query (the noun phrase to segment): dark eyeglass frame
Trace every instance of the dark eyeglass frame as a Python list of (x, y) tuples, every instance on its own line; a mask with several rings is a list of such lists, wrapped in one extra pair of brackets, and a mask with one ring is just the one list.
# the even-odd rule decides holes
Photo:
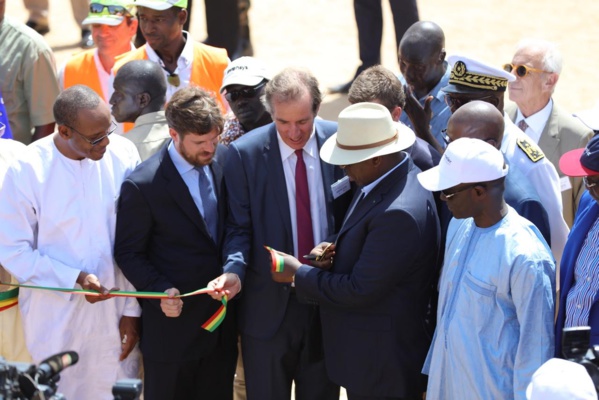
[(469, 185), (468, 185), (454, 192), (450, 193), (446, 193), (446, 190), (442, 190), (441, 192), (443, 195), (447, 200), (452, 198), (453, 197), (457, 194), (473, 188), (478, 186), (482, 187), (486, 187), (486, 185), (482, 183), (474, 183)]
[(446, 103), (448, 107), (452, 108), (452, 104), (456, 103), (458, 105), (454, 108), (458, 109), (462, 106), (472, 101), (485, 101), (489, 99), (495, 98), (495, 96), (494, 95), (490, 95), (479, 98), (462, 98), (452, 97), (451, 94), (447, 93), (444, 98)]
[(589, 183), (588, 178), (588, 176), (584, 176), (583, 178), (583, 182), (586, 188), (589, 189), (595, 188), (598, 184), (598, 182), (593, 182)]
[(241, 97), (248, 99), (254, 98), (259, 91), (261, 89), (265, 86), (267, 82), (265, 81), (255, 86), (233, 91), (229, 91), (225, 94), (225, 98), (226, 98), (228, 102), (233, 102), (237, 101)]
[(116, 5), (106, 5), (98, 3), (91, 2), (89, 7), (90, 13), (97, 14), (102, 14), (107, 8), (109, 15), (124, 16), (131, 16), (131, 15), (128, 9), (122, 6)]
[(530, 73), (534, 72), (545, 73), (550, 73), (550, 71), (547, 71), (527, 66), (523, 64), (516, 65), (509, 63), (505, 64), (504, 64), (503, 68), (506, 72), (513, 73), (511, 72), (515, 70), (515, 75), (516, 75), (521, 78), (525, 77), (527, 75)]
[(105, 133), (105, 135), (93, 140), (91, 140), (81, 133), (75, 129), (67, 125), (63, 125), (65, 126), (73, 131), (79, 135), (84, 140), (92, 146), (92, 147), (98, 144), (117, 130), (117, 124), (113, 121), (111, 121), (111, 127)]

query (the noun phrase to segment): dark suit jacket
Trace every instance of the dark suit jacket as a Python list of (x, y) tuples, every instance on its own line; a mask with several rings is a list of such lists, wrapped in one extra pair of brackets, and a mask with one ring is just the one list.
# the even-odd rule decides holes
[[(277, 283), (272, 280), (270, 255), (262, 246), (267, 245), (284, 252), (293, 254), (294, 250), (288, 197), (275, 124), (271, 123), (248, 133), (231, 144), (224, 171), (229, 207), (226, 235), (223, 252), (226, 258), (224, 271), (238, 274), (243, 283), (239, 307), (239, 324), (242, 332), (254, 337), (268, 339), (276, 333), (283, 319), (290, 293), (290, 285)], [(330, 234), (337, 232), (351, 198), (350, 191), (334, 200), (330, 186), (345, 175), (342, 169), (320, 161), (326, 203), (327, 223)], [(318, 148), (337, 130), (337, 123), (317, 119), (315, 123)]]
[[(593, 136), (594, 132), (571, 114), (564, 111), (554, 103), (551, 114), (540, 137), (538, 144), (541, 149), (547, 158), (555, 167), (561, 179), (564, 175), (559, 168), (559, 160), (563, 154), (571, 150), (579, 148), (584, 148), (588, 142)], [(562, 191), (563, 213), (564, 219), (569, 226), (572, 226), (580, 198), (585, 190), (581, 178), (570, 178), (571, 189)], [(506, 107), (506, 112), (512, 121), (515, 121), (517, 114), (517, 107), (511, 105)]]
[[(208, 282), (222, 274), (220, 249), (208, 232), (206, 225), (189, 192), (188, 188), (168, 155), (168, 144), (159, 152), (138, 166), (122, 184), (117, 216), (115, 247), (115, 259), (129, 281), (140, 291), (152, 291), (161, 292), (173, 287), (184, 293), (206, 287)], [(185, 299), (182, 314), (176, 318), (167, 318), (160, 309), (159, 300), (143, 300), (141, 350), (145, 357), (153, 361), (170, 362), (197, 359), (209, 352), (216, 344), (222, 327), (213, 333), (203, 330), (200, 326), (219, 308), (220, 303), (205, 295), (197, 295)], [(219, 146), (211, 166), (219, 203), (219, 237), (223, 236), (225, 201), (222, 186), (222, 171), (221, 162), (226, 151), (225, 146)]]
[(424, 320), (432, 290), (431, 280), (435, 278), (439, 246), (439, 224), (432, 195), (418, 183), (416, 176), (420, 170), (408, 159), (387, 176), (363, 199), (359, 202), (339, 232), (333, 266), (330, 272), (304, 265), (298, 270), (295, 279), (298, 296), (316, 300), (320, 305), (326, 368), (331, 381), (346, 387), (348, 391), (362, 396), (385, 397), (418, 398), (424, 389), (421, 371), (430, 343)]

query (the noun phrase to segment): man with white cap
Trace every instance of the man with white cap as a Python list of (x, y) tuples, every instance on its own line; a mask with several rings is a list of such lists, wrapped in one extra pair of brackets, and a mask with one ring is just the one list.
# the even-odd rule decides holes
[(137, 7), (137, 13), (140, 23), (140, 28), (146, 40), (146, 44), (118, 58), (114, 67), (114, 73), (127, 62), (139, 59), (148, 59), (160, 65), (164, 71), (167, 82), (167, 102), (178, 89), (194, 84), (213, 93), (223, 112), (225, 107), (218, 95), (223, 79), (224, 72), (229, 62), (226, 50), (212, 47), (196, 41), (182, 27), (189, 16), (187, 10), (188, 0), (130, 0), (131, 4)]
[(506, 204), (503, 197), (504, 181), (508, 168), (500, 151), (480, 139), (460, 138), (449, 144), (438, 166), (419, 174), (418, 178), (423, 187), (432, 191), (441, 191), (441, 199), (446, 201), (454, 216), (448, 228), (444, 264), (439, 285), (439, 299), (436, 331), (422, 372), (429, 375), (427, 397), (435, 399), (525, 399), (525, 391), (534, 371), (554, 354), (553, 333), (555, 266), (549, 250), (538, 229)]
[(58, 75), (61, 90), (79, 84), (83, 84), (91, 88), (108, 103), (113, 91), (111, 73), (116, 57), (135, 49), (131, 41), (136, 32), (138, 22), (131, 13), (126, 0), (94, 0), (89, 7), (89, 14), (83, 22), (86, 25), (91, 25), (92, 35), (97, 48), (85, 51), (72, 56), (60, 69)]
[(567, 237), (569, 229), (562, 215), (562, 199), (559, 181), (559, 177), (555, 168), (545, 156), (539, 147), (533, 142), (515, 125), (504, 111), (504, 96), (509, 82), (515, 81), (515, 77), (506, 71), (496, 68), (485, 63), (465, 56), (453, 55), (447, 59), (452, 68), (449, 83), (443, 90), (446, 94), (446, 100), (453, 113), (464, 104), (474, 100), (481, 100), (494, 105), (504, 115), (505, 129), (500, 151), (504, 154), (510, 165), (516, 165), (527, 179), (530, 186), (534, 188), (541, 200), (548, 214), (551, 234), (551, 249), (555, 259), (559, 263)]
[(225, 124), (220, 139), (221, 143), (227, 145), (253, 129), (263, 126), (272, 122), (272, 118), (261, 101), (261, 95), (266, 84), (272, 77), (265, 64), (253, 57), (241, 57), (230, 63), (226, 70), (220, 92), (225, 92), (225, 97), (231, 109), (225, 119)]
[(431, 293), (431, 281), (436, 274), (440, 235), (439, 224), (432, 194), (418, 184), (416, 177), (420, 171), (405, 151), (414, 144), (415, 134), (404, 125), (394, 122), (389, 111), (383, 105), (372, 103), (357, 103), (340, 112), (338, 132), (326, 141), (320, 152), (321, 159), (328, 163), (341, 166), (360, 189), (357, 193), (333, 245), (324, 241), (311, 252), (315, 255), (324, 255), (324, 260), (308, 266), (290, 255), (284, 255), (285, 263), (283, 271), (273, 273), (273, 280), (280, 282), (295, 282), (298, 297), (317, 302), (320, 306), (327, 373), (334, 382), (346, 388), (349, 400), (366, 399), (420, 399), (424, 390), (424, 381), (420, 369), (430, 342), (424, 322)]

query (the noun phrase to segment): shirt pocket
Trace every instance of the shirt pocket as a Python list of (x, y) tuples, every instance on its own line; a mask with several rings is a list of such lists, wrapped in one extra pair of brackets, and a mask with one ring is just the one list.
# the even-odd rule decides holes
[(485, 326), (492, 325), (493, 316), (496, 305), (496, 299), (497, 287), (481, 280), (477, 278), (467, 271), (464, 276), (460, 289), (458, 304), (455, 305), (456, 309), (456, 316), (464, 323), (472, 327), (476, 327), (475, 330), (484, 329)]
[(473, 276), (470, 271), (466, 271), (465, 277), (464, 281), (469, 288), (479, 294), (483, 296), (490, 297), (494, 297), (498, 289), (495, 286), (482, 281)]

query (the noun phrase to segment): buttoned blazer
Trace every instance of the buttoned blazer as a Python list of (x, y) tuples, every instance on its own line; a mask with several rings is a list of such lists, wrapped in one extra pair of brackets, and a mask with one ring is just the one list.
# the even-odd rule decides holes
[(423, 390), (421, 370), (429, 347), (431, 338), (425, 320), (429, 303), (437, 274), (437, 263), (439, 254), (440, 230), (433, 196), (418, 183), (416, 175), (421, 171), (408, 159), (393, 171), (356, 205), (338, 234), (333, 265), (330, 272), (302, 266), (298, 271), (295, 278), (298, 296), (315, 301), (320, 305), (326, 368), (330, 379), (357, 394), (379, 397), (417, 398)]
[[(123, 183), (118, 206), (115, 245), (115, 259), (129, 281), (140, 291), (152, 291), (161, 292), (174, 287), (183, 293), (206, 287), (208, 283), (222, 273), (220, 246), (223, 235), (226, 206), (226, 195), (222, 187), (223, 176), (221, 163), (225, 156), (226, 147), (219, 145), (210, 167), (215, 185), (219, 211), (218, 238), (212, 238), (202, 217), (186, 185), (170, 157), (167, 144), (156, 154), (138, 166)], [(160, 309), (159, 300), (142, 300), (142, 330), (141, 349), (145, 357), (153, 361), (172, 362), (199, 358), (208, 353), (217, 343), (220, 328), (214, 334), (204, 330), (200, 327), (221, 305), (206, 294), (185, 298), (182, 314), (176, 318), (167, 318)]]
[[(264, 249), (265, 245), (290, 254), (294, 251), (289, 202), (275, 124), (271, 123), (246, 134), (231, 144), (224, 170), (225, 184), (229, 201), (229, 209), (223, 255), (225, 260), (224, 271), (238, 273), (244, 285), (239, 300), (239, 323), (241, 331), (254, 337), (268, 339), (276, 333), (283, 319), (290, 294), (290, 285), (272, 281), (270, 254)], [(320, 164), (325, 202), (327, 221), (322, 221), (328, 228), (329, 233), (335, 233), (338, 229), (351, 198), (350, 191), (334, 200), (331, 185), (346, 175), (341, 168), (328, 164), (321, 160)], [(318, 119), (314, 121), (318, 149), (337, 129), (337, 123)]]

